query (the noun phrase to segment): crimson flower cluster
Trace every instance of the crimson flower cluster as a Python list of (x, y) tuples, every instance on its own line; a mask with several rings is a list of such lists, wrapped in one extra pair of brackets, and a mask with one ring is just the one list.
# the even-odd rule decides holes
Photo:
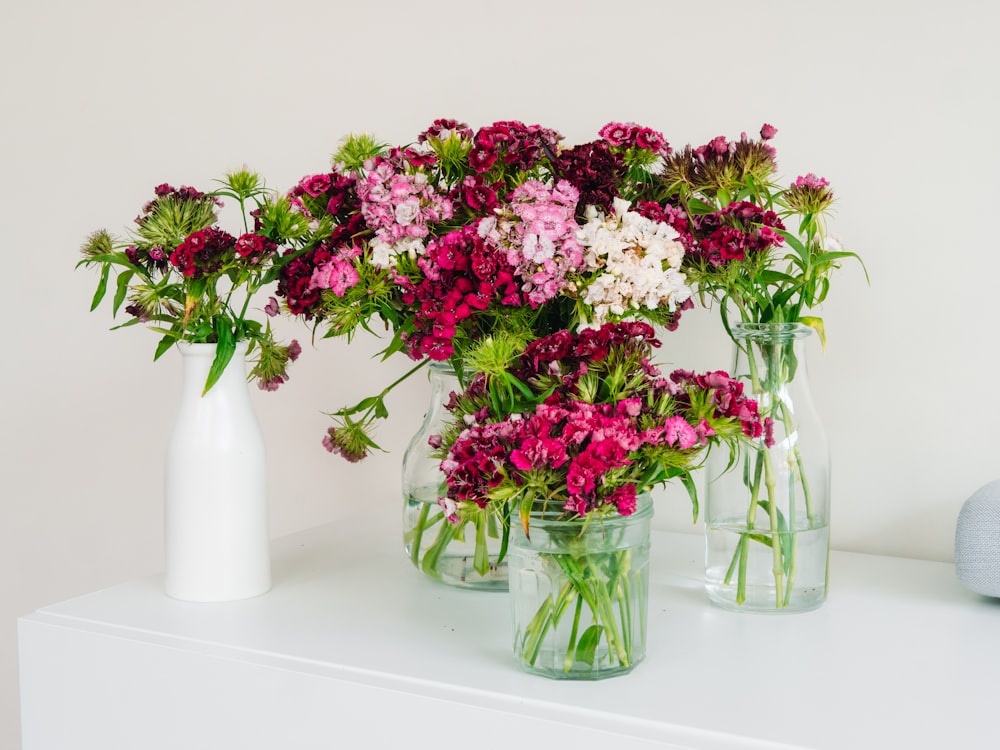
[(453, 341), (459, 324), (494, 303), (507, 306), (520, 306), (523, 301), (515, 275), (516, 270), (507, 261), (503, 252), (486, 244), (473, 226), (466, 226), (430, 243), (424, 256), (417, 261), (424, 277), (415, 285), (406, 277), (397, 280), (404, 289), (402, 301), (415, 308), (414, 331), (405, 337), (412, 359), (426, 357), (438, 361), (448, 360), (454, 353)]
[[(317, 219), (327, 214), (334, 218), (331, 234), (313, 248), (299, 254), (282, 267), (276, 293), (284, 298), (290, 312), (308, 320), (317, 315), (322, 304), (322, 289), (313, 283), (314, 271), (338, 257), (343, 247), (353, 245), (355, 237), (370, 233), (364, 219), (354, 177), (333, 172), (306, 176), (288, 193), (291, 202), (310, 218)], [(295, 250), (289, 249), (286, 254), (294, 254)]]
[(636, 149), (647, 150), (665, 157), (672, 153), (672, 149), (662, 133), (647, 127), (632, 123), (625, 123), (611, 122), (600, 129), (599, 134), (610, 145), (627, 149)]
[(518, 121), (499, 121), (490, 126), (479, 129), (474, 136), (472, 149), (469, 153), (469, 163), (476, 173), (488, 172), (500, 160), (506, 167), (522, 171), (530, 170), (540, 160), (554, 153), (562, 136), (557, 131), (537, 125), (528, 126)]
[(755, 204), (743, 201), (731, 203), (720, 211), (697, 217), (687, 247), (691, 256), (689, 262), (699, 259), (715, 267), (723, 266), (732, 261), (740, 261), (764, 255), (772, 248), (782, 244), (783, 240), (778, 231), (786, 228), (774, 211), (766, 210)]
[(651, 202), (642, 203), (637, 208), (642, 215), (652, 220), (668, 223), (678, 232), (680, 241), (685, 247), (685, 266), (699, 265), (720, 268), (734, 261), (752, 260), (767, 254), (772, 248), (780, 246), (784, 240), (779, 233), (786, 227), (775, 212), (746, 201), (740, 201), (729, 204), (721, 210), (689, 218), (685, 211), (669, 204), (661, 205)]
[(644, 323), (611, 323), (575, 334), (564, 330), (532, 342), (508, 374), (535, 394), (533, 402), (501, 405), (504, 377), (477, 375), (462, 394), (454, 394), (448, 407), (454, 415), (453, 429), (431, 443), (442, 452), (448, 495), (439, 501), (455, 522), (465, 502), (484, 509), (497, 500), (557, 503), (563, 513), (581, 516), (594, 512), (633, 513), (637, 494), (672, 477), (685, 474), (703, 449), (716, 440), (760, 436), (764, 430), (755, 402), (742, 396), (742, 385), (721, 371), (700, 375), (678, 370), (668, 379), (648, 360), (653, 348), (660, 345), (651, 326)]
[(600, 140), (563, 150), (554, 161), (554, 168), (561, 179), (565, 179), (580, 192), (578, 210), (581, 214), (587, 205), (595, 205), (608, 213), (615, 198), (619, 196), (619, 186), (627, 170), (620, 154), (613, 153), (607, 141)]

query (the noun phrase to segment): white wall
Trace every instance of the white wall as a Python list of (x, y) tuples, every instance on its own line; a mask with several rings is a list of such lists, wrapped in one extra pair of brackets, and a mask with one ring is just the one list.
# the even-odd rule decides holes
[[(871, 288), (856, 265), (843, 269), (823, 310), (831, 342), (825, 354), (812, 351), (813, 389), (832, 441), (835, 471), (833, 544), (840, 549), (949, 560), (957, 509), (974, 489), (998, 476), (995, 309), (1000, 262), (994, 228), (1000, 58), (994, 38), (998, 14), (987, 0), (696, 3), (427, 0), (423, 3), (325, 0), (210, 2), (206, 0), (57, 2), (7, 3), (0, 22), (0, 200), (5, 338), (0, 359), (0, 508), (0, 747), (17, 747), (15, 617), (39, 606), (158, 570), (161, 556), (161, 452), (173, 412), (179, 366), (173, 354), (153, 365), (154, 335), (138, 329), (108, 334), (109, 312), (86, 313), (96, 278), (73, 268), (81, 240), (95, 227), (121, 230), (160, 181), (207, 187), (211, 178), (246, 161), (280, 189), (323, 167), (341, 135), (366, 128), (395, 143), (411, 139), (436, 117), (457, 117), (477, 126), (504, 118), (557, 127), (571, 143), (589, 141), (608, 120), (633, 120), (662, 130), (675, 146), (776, 124), (780, 165), (788, 178), (811, 171), (828, 177), (840, 196), (833, 230), (867, 261)], [(380, 435), (391, 453), (351, 466), (322, 451), (323, 414), (391, 379), (408, 363), (379, 364), (366, 358), (376, 345), (325, 341), (304, 353), (285, 389), (255, 398), (269, 444), (273, 535), (322, 523), (366, 504), (397, 503), (400, 451), (422, 415), (423, 384), (411, 383), (394, 401), (393, 427)], [(712, 315), (691, 315), (661, 351), (664, 359), (689, 367), (728, 366), (730, 348)], [(690, 528), (683, 492), (673, 491), (661, 505), (661, 522)]]

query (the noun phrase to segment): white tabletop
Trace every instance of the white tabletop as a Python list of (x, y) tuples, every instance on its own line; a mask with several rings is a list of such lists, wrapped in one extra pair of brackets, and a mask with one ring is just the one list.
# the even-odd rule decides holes
[[(369, 688), (448, 703), (456, 717), (474, 709), (496, 711), (503, 721), (540, 719), (593, 732), (612, 732), (649, 747), (960, 748), (1000, 748), (997, 711), (1000, 707), (1000, 601), (976, 596), (959, 586), (950, 564), (833, 552), (830, 598), (817, 612), (775, 616), (723, 612), (709, 604), (702, 588), (702, 536), (653, 531), (647, 657), (631, 674), (594, 683), (554, 681), (520, 672), (510, 654), (509, 598), (506, 594), (455, 590), (422, 577), (402, 554), (397, 517), (385, 512), (305, 531), (274, 542), (274, 587), (266, 596), (225, 604), (192, 604), (168, 599), (157, 578), (129, 583), (55, 605), (21, 619), (22, 681), (25, 694), (25, 750), (48, 746), (28, 743), (49, 711), (62, 711), (47, 680), (70, 680), (32, 651), (43, 648), (31, 634), (81, 632), (238, 663), (272, 666), (284, 672), (356, 684), (359, 697)], [(452, 743), (444, 734), (426, 747), (480, 747), (466, 739)]]

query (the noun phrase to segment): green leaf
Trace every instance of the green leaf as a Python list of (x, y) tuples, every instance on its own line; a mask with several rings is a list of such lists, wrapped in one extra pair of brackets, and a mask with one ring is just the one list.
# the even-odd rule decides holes
[(854, 258), (860, 260), (856, 253), (844, 251), (829, 251), (818, 254), (815, 258), (815, 263), (830, 262), (844, 258)]
[(502, 527), (502, 532), (500, 546), (497, 558), (497, 564), (501, 563), (505, 558), (509, 546), (510, 526), (510, 520), (511, 510), (510, 503), (504, 501), (500, 516), (500, 520)]
[(530, 515), (533, 503), (532, 499), (530, 495), (525, 495), (521, 501), (519, 509), (519, 516), (526, 538), (530, 541), (529, 525), (530, 523)]
[(690, 473), (684, 472), (679, 475), (680, 480), (687, 490), (692, 503), (693, 520), (696, 524), (699, 514), (699, 503), (697, 495), (697, 487)]
[(118, 275), (116, 293), (113, 302), (113, 315), (116, 315), (128, 292), (128, 284), (134, 274), (131, 270), (127, 270)]
[(406, 347), (398, 331), (396, 332), (389, 344), (381, 353), (382, 355), (382, 361), (384, 361), (397, 352), (401, 351)]
[(579, 640), (576, 650), (576, 660), (583, 662), (589, 665), (593, 665), (596, 650), (600, 642), (604, 629), (602, 625), (594, 624), (587, 628)]
[(775, 295), (773, 299), (773, 305), (779, 308), (785, 306), (791, 299), (791, 298), (803, 288), (805, 282), (801, 282)]
[(806, 263), (810, 254), (808, 249), (804, 243), (797, 237), (793, 234), (784, 230), (777, 230), (779, 235), (783, 237), (785, 240), (795, 251), (804, 262)]
[(343, 408), (333, 413), (336, 416), (349, 416), (368, 409), (375, 405), (378, 398), (374, 396), (370, 396), (363, 399), (353, 406)]
[(778, 284), (794, 282), (795, 278), (788, 274), (772, 270), (764, 269), (759, 274), (759, 280), (765, 284)]
[(825, 350), (826, 342), (826, 338), (824, 322), (821, 318), (812, 316), (804, 316), (799, 318), (799, 322), (811, 328), (816, 331), (820, 341), (822, 349)]
[(691, 213), (696, 215), (703, 214), (710, 214), (715, 212), (717, 208), (697, 198), (693, 198), (687, 202), (687, 207), (691, 212)]
[(203, 396), (216, 384), (231, 361), (236, 349), (236, 341), (231, 328), (224, 319), (220, 318), (216, 320), (215, 330), (218, 339), (216, 347), (216, 355), (211, 365), (203, 392)]
[(137, 325), (141, 322), (138, 318), (133, 317), (125, 322), (112, 327), (108, 329), (112, 331), (116, 330)]
[(102, 300), (106, 293), (110, 270), (110, 265), (105, 264), (102, 269), (102, 271), (97, 288), (93, 297), (90, 309), (91, 312), (95, 310)]
[(162, 337), (157, 346), (154, 356), (154, 361), (158, 360), (176, 341), (176, 337), (171, 333), (167, 333)]

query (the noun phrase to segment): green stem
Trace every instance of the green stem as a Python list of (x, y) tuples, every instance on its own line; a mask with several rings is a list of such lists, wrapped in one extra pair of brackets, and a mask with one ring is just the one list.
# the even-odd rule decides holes
[(745, 533), (740, 533), (740, 541), (738, 542), (729, 566), (724, 577), (724, 583), (726, 586), (731, 585), (732, 577), (742, 556), (743, 538), (748, 535)]
[(438, 568), (441, 556), (450, 543), (457, 537), (464, 527), (465, 520), (458, 523), (449, 522), (442, 524), (437, 537), (432, 545), (425, 554), (421, 563), (421, 568), (424, 573), (433, 578), (440, 579), (440, 574)]
[(475, 544), (474, 561), (473, 566), (476, 572), (485, 577), (489, 571), (490, 565), (487, 543), (487, 529), (489, 521), (488, 515), (490, 511), (484, 510), (478, 510), (475, 516)]
[(540, 653), (544, 640), (544, 636), (550, 627), (554, 628), (557, 624), (569, 603), (577, 593), (572, 581), (568, 580), (561, 589), (555, 603), (549, 595), (526, 628), (521, 650), (522, 656), (527, 655), (527, 663), (533, 667)]
[(412, 561), (415, 567), (419, 565), (420, 546), (425, 528), (426, 520), (430, 510), (430, 503), (423, 502), (416, 525), (412, 531), (413, 537), (411, 541), (411, 548), (410, 552)]
[(765, 484), (767, 488), (769, 521), (772, 540), (773, 573), (775, 582), (776, 607), (781, 608), (783, 604), (783, 588), (784, 570), (782, 558), (782, 552), (781, 537), (778, 522), (778, 510), (775, 495), (776, 485), (770, 452), (765, 448), (763, 452), (765, 475)]
[(630, 656), (632, 652), (632, 622), (630, 573), (632, 552), (629, 548), (616, 554), (618, 561), (618, 570), (613, 589), (619, 605), (619, 613), (622, 624), (622, 637), (625, 650)]
[[(751, 485), (751, 496), (747, 516), (746, 527), (748, 531), (754, 530), (756, 515), (759, 504), (761, 480), (763, 471), (763, 463), (761, 453), (757, 450), (755, 457), (754, 475)], [(749, 561), (748, 534), (742, 534), (736, 553), (739, 559), (739, 566), (736, 601), (739, 606), (745, 603), (746, 593), (747, 566)], [(728, 585), (730, 579), (732, 564), (725, 580)], [(744, 460), (749, 461), (749, 456)]]
[(564, 672), (568, 673), (572, 668), (575, 661), (576, 642), (578, 634), (580, 617), (582, 610), (583, 601), (582, 597), (577, 597), (576, 607), (569, 642), (563, 665)]
[[(784, 569), (783, 565), (780, 532), (778, 524), (778, 511), (775, 492), (776, 484), (771, 453), (765, 445), (758, 450), (758, 457), (763, 461), (765, 486), (767, 491), (770, 532), (772, 539), (772, 568), (775, 584), (776, 607), (781, 608), (784, 600), (783, 589)], [(763, 395), (764, 389), (753, 353), (753, 347), (748, 343), (746, 351), (754, 396)], [(770, 360), (767, 375), (768, 382), (773, 383), (777, 374), (779, 365), (778, 359), (781, 345), (777, 343), (764, 358)], [(769, 392), (772, 401), (767, 405), (767, 412), (774, 411), (776, 399), (780, 404), (775, 388)]]
[[(793, 451), (798, 472), (798, 476), (803, 492), (803, 496), (810, 529), (815, 528), (816, 523), (811, 494), (808, 479), (798, 443), (796, 442), (793, 447)], [(779, 401), (779, 404), (786, 435), (792, 434), (796, 429), (786, 405)]]
[(601, 571), (592, 561), (588, 561), (595, 579), (595, 592), (597, 600), (597, 610), (596, 614), (604, 623), (606, 636), (610, 647), (614, 649), (620, 664), (627, 667), (630, 663), (630, 656), (622, 640), (614, 612), (614, 606), (608, 589), (601, 581)]

